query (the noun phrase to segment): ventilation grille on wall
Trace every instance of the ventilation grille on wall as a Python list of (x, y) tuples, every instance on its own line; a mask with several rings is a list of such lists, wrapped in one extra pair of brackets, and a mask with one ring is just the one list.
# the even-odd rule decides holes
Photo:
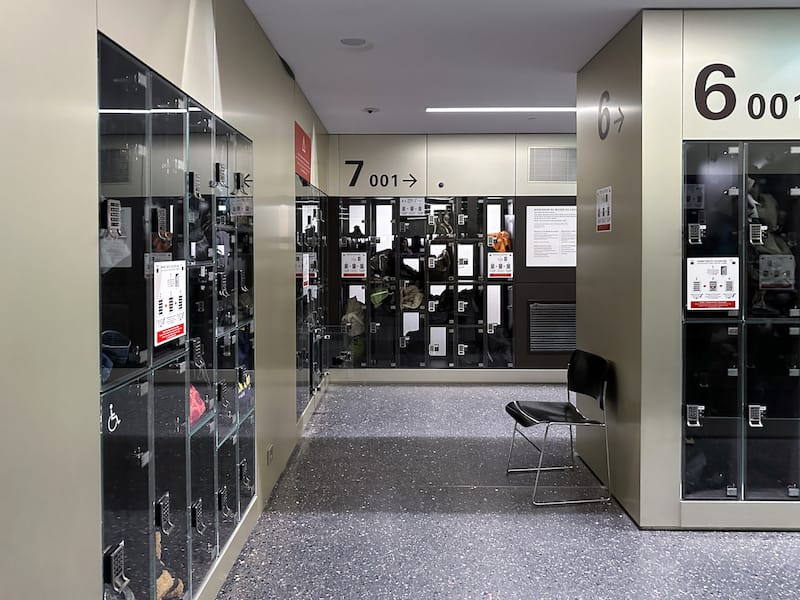
[(529, 303), (529, 352), (570, 352), (576, 348), (576, 305), (564, 303)]
[(529, 147), (529, 159), (528, 182), (576, 182), (577, 149), (560, 147)]
[(100, 149), (100, 170), (101, 184), (128, 183), (130, 178), (130, 168), (129, 153), (128, 149), (123, 148), (119, 149)]

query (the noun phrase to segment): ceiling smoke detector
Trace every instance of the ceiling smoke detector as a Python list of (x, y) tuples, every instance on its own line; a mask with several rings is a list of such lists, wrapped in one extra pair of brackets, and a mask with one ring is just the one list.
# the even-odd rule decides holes
[(366, 107), (362, 109), (363, 111), (369, 114), (373, 114), (379, 112), (380, 109), (376, 107)]

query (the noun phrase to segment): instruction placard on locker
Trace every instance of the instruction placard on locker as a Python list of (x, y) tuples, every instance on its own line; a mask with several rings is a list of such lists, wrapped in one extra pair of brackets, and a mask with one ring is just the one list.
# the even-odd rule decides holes
[(367, 252), (343, 252), (341, 255), (341, 277), (347, 279), (362, 279), (366, 277)]
[(713, 258), (687, 258), (687, 310), (739, 310), (739, 270), (737, 257), (717, 257)]
[(244, 197), (234, 196), (230, 198), (230, 213), (232, 217), (238, 217), (253, 216), (253, 197)]
[(488, 272), (488, 279), (513, 279), (513, 252), (487, 252)]
[(186, 261), (164, 261), (154, 263), (154, 345), (158, 346), (180, 337), (186, 333)]
[(400, 216), (421, 216), (425, 215), (425, 198), (401, 197), (400, 200)]

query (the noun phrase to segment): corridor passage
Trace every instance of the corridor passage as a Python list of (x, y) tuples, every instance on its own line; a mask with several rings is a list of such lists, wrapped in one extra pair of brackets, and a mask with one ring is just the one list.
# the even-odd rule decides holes
[[(258, 523), (218, 596), (218, 600), (310, 599), (524, 599), (529, 600), (770, 599), (796, 598), (800, 587), (800, 534), (769, 532), (680, 532), (639, 530), (617, 504), (568, 507), (535, 507), (530, 503), (533, 475), (504, 475), (513, 422), (502, 408), (509, 399), (563, 399), (563, 386), (334, 385), (329, 388)], [(596, 480), (583, 468), (573, 480), (589, 486)], [(533, 459), (533, 453), (518, 444), (520, 462)], [(565, 474), (549, 475), (548, 483), (561, 481)], [(562, 435), (559, 442), (564, 450), (569, 438)]]

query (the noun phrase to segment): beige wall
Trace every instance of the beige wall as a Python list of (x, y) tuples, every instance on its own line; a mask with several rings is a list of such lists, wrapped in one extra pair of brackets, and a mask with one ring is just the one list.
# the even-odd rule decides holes
[[(253, 139), (256, 225), (257, 349), (257, 462), (260, 478), (259, 498), (264, 502), (296, 443), (294, 320), (277, 317), (294, 313), (294, 225), (293, 124), (296, 119), (315, 137), (315, 182), (324, 187), (327, 181), (328, 143), (324, 128), (297, 86), (285, 72), (272, 47), (242, 0), (141, 0), (133, 3), (120, 0), (9, 0), (0, 9), (5, 136), (14, 141), (15, 152), (2, 155), (9, 188), (17, 191), (4, 207), (9, 226), (0, 240), (6, 257), (4, 279), (15, 292), (2, 294), (4, 324), (2, 358), (7, 408), (0, 441), (0, 479), (4, 484), (0, 526), (10, 544), (0, 564), (4, 598), (99, 598), (101, 594), (101, 539), (98, 339), (97, 160), (97, 29), (103, 32)], [(254, 517), (250, 517), (221, 564), (229, 567)], [(215, 573), (202, 598), (213, 598), (225, 572)], [(275, 459), (268, 467), (265, 460), (267, 443), (275, 443)]]
[[(607, 410), (613, 493), (634, 519), (639, 520), (640, 457), (641, 331), (642, 299), (641, 278), (642, 260), (641, 95), (641, 18), (637, 17), (579, 72), (577, 105), (578, 181), (578, 248), (576, 282), (578, 347), (606, 356), (615, 363), (616, 382)], [(605, 474), (604, 451), (598, 430), (578, 432), (578, 450), (598, 474)], [(596, 189), (612, 186), (612, 231), (596, 232)], [(601, 94), (607, 90), (610, 94), (609, 108), (613, 119), (618, 116), (617, 107), (622, 109), (625, 119), (620, 133), (612, 122), (607, 138), (601, 141), (598, 132), (598, 110)], [(588, 410), (595, 409), (581, 401), (580, 405)]]
[(682, 11), (648, 11), (643, 14), (642, 85), (642, 105), (645, 109), (642, 121), (642, 237), (641, 306), (642, 313), (641, 350), (641, 505), (640, 526), (673, 527), (678, 525), (681, 472), (681, 321), (682, 277), (681, 262), (682, 218), (681, 213), (682, 183), (681, 89)]
[(97, 79), (95, 1), (7, 0), (0, 5), (0, 69), (4, 81), (0, 100), (4, 121), (2, 163), (5, 180), (3, 210), (6, 226), (0, 240), (3, 256), (3, 291), (0, 298), (4, 319), (0, 355), (4, 417), (0, 426), (0, 481), (4, 482), (0, 510), (0, 529), (5, 546), (0, 564), (2, 598), (69, 598), (92, 599), (101, 597), (100, 540), (100, 462), (99, 396), (97, 196)]
[[(516, 196), (575, 196), (576, 182), (528, 182), (528, 148), (533, 147), (577, 147), (575, 134), (502, 134), (434, 135), (415, 134), (411, 135), (330, 135), (329, 188), (332, 194), (340, 196), (472, 196), (480, 195)], [(418, 181), (411, 188), (401, 181), (397, 187), (373, 188), (368, 183), (369, 173), (399, 174), (401, 180), (412, 172)], [(354, 167), (343, 162), (355, 158), (365, 160), (363, 171), (355, 187), (348, 186)]]

